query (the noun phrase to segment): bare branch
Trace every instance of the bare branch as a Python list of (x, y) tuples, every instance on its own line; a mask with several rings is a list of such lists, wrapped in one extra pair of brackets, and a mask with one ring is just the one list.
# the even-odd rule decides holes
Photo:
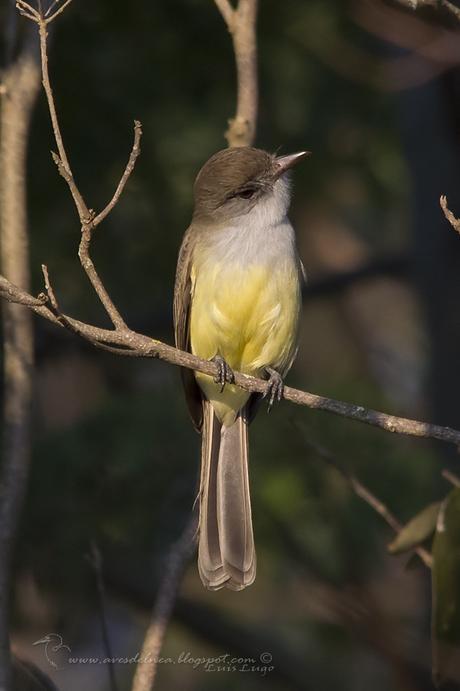
[[(88, 207), (75, 182), (62, 137), (49, 76), (47, 49), (47, 24), (51, 21), (69, 5), (69, 0), (48, 19), (39, 14), (35, 20), (38, 25), (39, 31), (43, 86), (45, 91), (58, 153), (52, 152), (53, 159), (57, 166), (60, 174), (66, 180), (75, 204), (81, 224), (81, 239), (78, 253), (81, 264), (106, 311), (116, 329), (123, 330), (127, 328), (123, 319), (107, 292), (97, 272), (90, 256), (90, 245), (94, 228), (104, 220), (116, 205), (133, 170), (140, 151), (140, 140), (142, 133), (141, 123), (135, 120), (134, 137), (134, 144), (126, 167), (115, 192), (109, 204), (98, 214)], [(31, 7), (23, 0), (18, 0), (18, 6), (24, 9)]]
[(46, 305), (48, 298), (43, 292), (36, 298), (20, 289), (16, 286), (8, 281), (2, 276), (0, 276), (0, 298), (8, 302), (19, 304), (30, 308), (38, 314), (56, 325), (63, 326), (52, 312)]
[(47, 298), (50, 302), (52, 307), (55, 311), (55, 312), (59, 312), (59, 307), (55, 296), (54, 291), (50, 282), (48, 269), (46, 265), (42, 264), (42, 271), (44, 279), (45, 289)]
[[(3, 410), (0, 497), (0, 689), (10, 691), (12, 687), (9, 646), (9, 608), (11, 585), (11, 559), (26, 488), (30, 458), (30, 413), (32, 397), (32, 378), (34, 343), (31, 314), (17, 306), (16, 294), (8, 281), (0, 281), (0, 295), (6, 300), (2, 312), (3, 364)], [(11, 280), (28, 290), (30, 282), (26, 203), (26, 160), (29, 129), (32, 111), (40, 85), (40, 75), (35, 32), (27, 31), (18, 56), (7, 65), (3, 74), (3, 84), (8, 97), (1, 98), (0, 115), (0, 219), (1, 271)], [(29, 309), (45, 309), (43, 296), (37, 298), (27, 295)], [(12, 2), (12, 11), (16, 12)]]
[(179, 540), (172, 547), (167, 559), (151, 619), (144, 640), (141, 653), (141, 663), (137, 665), (132, 687), (132, 691), (152, 691), (155, 681), (158, 661), (181, 579), (188, 560), (191, 556), (195, 548), (195, 538), (197, 527), (197, 519), (194, 513)]
[(82, 226), (81, 239), (78, 254), (81, 264), (85, 271), (93, 287), (104, 307), (112, 322), (116, 329), (123, 330), (127, 329), (125, 322), (111, 299), (102, 282), (96, 270), (89, 253), (93, 227), (90, 221), (89, 223)]
[[(218, 373), (218, 368), (215, 363), (201, 359), (191, 354), (127, 328), (122, 330), (110, 330), (87, 324), (60, 312), (58, 316), (43, 304), (35, 305), (35, 298), (0, 276), (0, 298), (7, 292), (9, 301), (18, 303), (31, 309), (53, 323), (66, 327), (95, 346), (117, 346), (127, 350), (131, 356), (146, 358), (157, 358), (175, 365), (188, 368), (215, 377)], [(285, 386), (284, 391), (284, 399), (298, 405), (325, 411), (382, 429), (388, 432), (415, 437), (437, 439), (460, 447), (460, 431), (451, 428), (406, 418), (395, 416), (354, 404), (333, 399)], [(235, 372), (235, 384), (248, 391), (255, 393), (267, 393), (267, 381), (237, 372)]]
[[(304, 432), (303, 437), (304, 443), (312, 449), (316, 454), (319, 457), (336, 470), (345, 480), (356, 495), (366, 503), (377, 513), (382, 517), (395, 533), (399, 533), (403, 526), (386, 505), (382, 502), (352, 473), (347, 470), (333, 455), (330, 451), (307, 438)], [(432, 568), (432, 556), (427, 550), (421, 547), (416, 547), (415, 551), (423, 562), (428, 568)]]
[(440, 196), (440, 205), (443, 211), (446, 218), (455, 230), (460, 234), (460, 220), (456, 218), (452, 212), (449, 209), (447, 205), (447, 199), (445, 195)]
[(123, 174), (119, 182), (116, 190), (111, 200), (107, 205), (94, 219), (92, 223), (93, 227), (97, 226), (105, 219), (115, 206), (119, 200), (126, 184), (130, 176), (133, 171), (138, 157), (140, 153), (140, 142), (142, 134), (142, 126), (140, 122), (136, 120), (134, 123), (134, 142), (129, 159)]
[(23, 304), (29, 307), (38, 307), (44, 305), (48, 300), (47, 296), (42, 292), (36, 299), (32, 296), (25, 296), (23, 301), (18, 300), (17, 292), (12, 285), (2, 277), (0, 277), (0, 297), (4, 300), (11, 303), (18, 303)]
[(443, 477), (455, 487), (460, 487), (460, 478), (459, 478), (453, 473), (447, 469), (443, 469), (441, 473)]
[[(53, 7), (51, 6), (45, 15), (46, 18), (47, 16), (46, 23), (49, 24), (55, 20), (67, 7), (72, 1), (73, 0), (67, 0), (63, 5), (50, 16), (48, 18), (49, 11)], [(53, 4), (57, 4), (56, 2)]]
[(32, 20), (38, 23), (40, 20), (40, 13), (36, 10), (28, 3), (23, 0), (16, 0), (16, 6), (21, 14), (25, 16), (30, 15)]
[(258, 4), (257, 0), (239, 0), (237, 9), (233, 9), (230, 3), (226, 0), (214, 0), (223, 17), (232, 36), (237, 75), (237, 105), (235, 117), (229, 120), (229, 127), (225, 135), (230, 147), (243, 146), (249, 146), (254, 143), (256, 132), (258, 101), (257, 59), (257, 42), (256, 31), (257, 9)]
[(59, 4), (61, 0), (54, 0), (49, 6), (44, 15), (45, 18), (49, 17), (49, 16), (56, 6), (59, 5)]
[(231, 3), (227, 0), (215, 0), (215, 3), (219, 10), (230, 32), (232, 31), (234, 17), (235, 11)]
[(56, 110), (52, 89), (49, 76), (47, 48), (47, 22), (44, 18), (40, 17), (38, 21), (42, 71), (42, 79), (51, 119), (54, 136), (58, 150), (60, 162), (60, 172), (66, 180), (73, 198), (82, 224), (88, 221), (91, 214), (75, 182), (64, 145)]
[(89, 561), (93, 569), (95, 575), (99, 604), (101, 623), (101, 627), (106, 659), (108, 660), (107, 669), (108, 667), (109, 685), (110, 691), (118, 691), (118, 686), (116, 680), (111, 643), (109, 633), (109, 628), (107, 618), (106, 592), (104, 583), (102, 557), (99, 549), (96, 543), (92, 540), (90, 544), (90, 553), (88, 556)]

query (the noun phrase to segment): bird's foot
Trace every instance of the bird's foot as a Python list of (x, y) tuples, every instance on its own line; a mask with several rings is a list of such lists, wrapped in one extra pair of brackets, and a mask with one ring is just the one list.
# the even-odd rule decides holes
[(283, 398), (284, 388), (284, 383), (280, 374), (274, 369), (266, 366), (265, 371), (268, 376), (268, 382), (263, 398), (268, 398), (268, 412), (270, 412), (272, 407), (275, 402), (279, 402)]
[(221, 388), (221, 392), (223, 391), (226, 383), (234, 383), (234, 375), (232, 370), (226, 362), (220, 355), (216, 355), (210, 360), (218, 366), (218, 372), (214, 379), (215, 384), (220, 384)]

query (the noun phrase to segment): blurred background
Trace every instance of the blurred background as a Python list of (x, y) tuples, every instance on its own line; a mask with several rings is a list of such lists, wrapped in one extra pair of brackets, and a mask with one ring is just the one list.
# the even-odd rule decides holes
[[(257, 145), (270, 151), (312, 150), (313, 156), (295, 170), (292, 216), (309, 281), (305, 291), (299, 355), (287, 382), (296, 387), (402, 415), (459, 427), (460, 351), (460, 242), (439, 209), (439, 194), (447, 194), (451, 210), (460, 212), (459, 89), (460, 31), (448, 15), (430, 9), (416, 14), (384, 0), (263, 0), (258, 18), (260, 105)], [(258, 566), (256, 584), (241, 593), (204, 591), (193, 558), (186, 570), (162, 654), (176, 661), (159, 665), (157, 688), (199, 690), (264, 689), (430, 690), (430, 575), (424, 567), (386, 553), (392, 531), (305, 442), (323, 445), (404, 521), (449, 489), (439, 473), (457, 460), (443, 446), (393, 435), (327, 414), (283, 403), (268, 416), (262, 408), (251, 429), (251, 479)], [(112, 654), (129, 658), (138, 652), (169, 548), (184, 529), (195, 497), (200, 442), (188, 418), (177, 368), (159, 362), (124, 359), (98, 351), (36, 319), (37, 359), (33, 466), (16, 558), (14, 648), (20, 656), (33, 660), (64, 690), (109, 690), (107, 666), (81, 663), (54, 670), (34, 641), (57, 631), (76, 656), (104, 655), (97, 585), (89, 557), (91, 541), (97, 543), (103, 557)], [(74, 3), (55, 24), (50, 46), (50, 67), (64, 138), (77, 180), (91, 207), (99, 210), (111, 196), (130, 151), (134, 117), (143, 122), (142, 155), (120, 203), (93, 240), (93, 257), (107, 288), (131, 327), (172, 343), (171, 305), (177, 251), (191, 215), (193, 178), (204, 161), (226, 143), (222, 135), (235, 107), (234, 65), (230, 37), (212, 0), (170, 0), (166, 2), (96, 0)], [(40, 264), (46, 261), (63, 310), (85, 321), (105, 325), (107, 320), (78, 263), (79, 224), (70, 196), (48, 153), (54, 147), (45, 100), (41, 94), (34, 118), (29, 156), (29, 206), (35, 293), (41, 290)], [(223, 655), (273, 662), (271, 672), (207, 672), (203, 663), (176, 662), (182, 651), (194, 659)], [(116, 666), (119, 690), (128, 689), (134, 665)]]

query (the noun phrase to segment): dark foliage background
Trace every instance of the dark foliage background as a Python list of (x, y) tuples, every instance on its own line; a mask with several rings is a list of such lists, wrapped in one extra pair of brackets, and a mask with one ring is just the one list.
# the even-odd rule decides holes
[[(458, 388), (460, 244), (440, 213), (438, 195), (447, 192), (452, 209), (458, 208), (458, 73), (454, 65), (431, 76), (429, 61), (421, 60), (412, 72), (404, 66), (410, 55), (400, 44), (384, 42), (377, 7), (390, 29), (418, 37), (418, 19), (379, 3), (264, 0), (260, 7), (259, 36), (261, 95), (258, 146), (286, 153), (308, 147), (314, 155), (295, 172), (292, 216), (311, 285), (325, 278), (325, 284), (305, 299), (299, 355), (289, 380), (295, 386), (394, 412), (460, 427), (456, 395)], [(255, 586), (241, 593), (203, 591), (194, 562), (189, 565), (165, 646), (165, 658), (187, 650), (194, 659), (227, 653), (257, 659), (266, 650), (273, 656), (273, 673), (206, 673), (203, 664), (160, 664), (158, 688), (240, 689), (422, 689), (429, 688), (429, 574), (423, 569), (405, 569), (407, 557), (388, 557), (389, 530), (305, 444), (295, 420), (306, 425), (306, 434), (338, 455), (403, 521), (447, 491), (439, 469), (454, 462), (441, 447), (402, 438), (284, 403), (269, 416), (262, 409), (251, 431), (251, 476), (259, 571)], [(46, 633), (58, 630), (76, 654), (101, 654), (100, 620), (94, 576), (87, 557), (93, 539), (103, 552), (113, 652), (124, 657), (137, 653), (168, 548), (183, 529), (195, 497), (200, 442), (188, 420), (177, 369), (157, 362), (124, 360), (96, 351), (38, 321), (34, 462), (16, 562), (16, 649), (42, 666), (62, 689), (108, 689), (104, 666), (79, 664), (54, 672), (32, 642)], [(130, 150), (134, 117), (144, 124), (142, 155), (120, 205), (97, 232), (93, 256), (108, 289), (130, 325), (172, 343), (171, 302), (177, 250), (190, 217), (193, 176), (209, 155), (225, 145), (223, 130), (234, 109), (234, 69), (230, 40), (212, 0), (170, 0), (166, 2), (96, 0), (74, 3), (55, 25), (49, 62), (63, 132), (76, 177), (92, 208), (99, 209), (110, 197)], [(29, 159), (30, 224), (35, 291), (41, 290), (40, 263), (47, 262), (61, 303), (69, 313), (100, 325), (106, 321), (76, 258), (80, 230), (71, 199), (49, 156), (53, 143), (43, 96), (34, 117)], [(329, 276), (383, 260), (386, 270), (327, 291)], [(427, 13), (432, 32), (453, 31), (445, 17)], [(120, 688), (129, 688), (130, 665), (117, 667)]]

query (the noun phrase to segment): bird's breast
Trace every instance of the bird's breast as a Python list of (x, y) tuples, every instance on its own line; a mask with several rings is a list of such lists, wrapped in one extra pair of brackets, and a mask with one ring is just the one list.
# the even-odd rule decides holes
[(225, 236), (195, 252), (192, 273), (192, 294), (190, 332), (192, 352), (207, 360), (220, 354), (232, 368), (246, 373), (257, 374), (267, 365), (282, 370), (289, 363), (295, 345), (300, 299), (298, 262), (291, 226), (285, 223), (282, 227), (267, 230), (259, 243), (256, 233), (248, 232), (244, 235), (230, 232)]

